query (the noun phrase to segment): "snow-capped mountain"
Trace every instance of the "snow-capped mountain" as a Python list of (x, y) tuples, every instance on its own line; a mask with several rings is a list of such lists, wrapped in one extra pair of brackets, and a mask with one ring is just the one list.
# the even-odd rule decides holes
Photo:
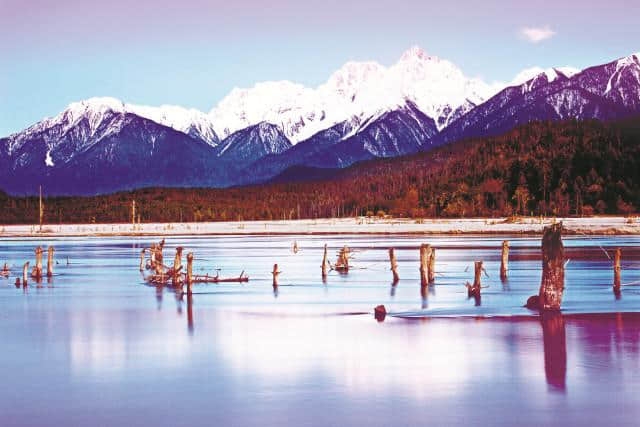
[(333, 74), (326, 83), (314, 89), (286, 81), (261, 83), (249, 89), (235, 89), (209, 113), (218, 135), (228, 135), (238, 130), (263, 121), (278, 125), (293, 144), (309, 138), (316, 133), (348, 120), (364, 120), (377, 114), (404, 106), (407, 100), (414, 103), (422, 112), (434, 120), (439, 130), (495, 93), (503, 86), (490, 85), (479, 79), (469, 79), (451, 62), (427, 55), (421, 48), (413, 47), (404, 53), (397, 63), (388, 68), (374, 62), (349, 62)]
[(243, 129), (232, 134), (225, 138), (216, 149), (216, 155), (228, 161), (244, 164), (251, 163), (267, 155), (274, 154), (279, 154), (288, 150), (292, 146), (290, 142), (277, 126), (266, 122), (261, 122), (259, 124)]
[(603, 65), (588, 68), (576, 74), (567, 75), (558, 69), (541, 73), (523, 84), (506, 88), (484, 103), (475, 108), (445, 129), (435, 139), (435, 143), (444, 143), (471, 137), (493, 135), (509, 130), (517, 125), (537, 120), (590, 119), (610, 120), (640, 113), (640, 54), (634, 54)]

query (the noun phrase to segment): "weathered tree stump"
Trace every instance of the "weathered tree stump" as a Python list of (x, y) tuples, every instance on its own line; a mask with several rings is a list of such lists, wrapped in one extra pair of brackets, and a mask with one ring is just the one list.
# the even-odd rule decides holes
[(560, 310), (563, 295), (565, 266), (564, 251), (561, 234), (562, 234), (562, 222), (545, 227), (542, 242), (542, 264), (543, 268), (541, 284), (538, 299), (538, 308), (543, 311), (552, 310)]
[(374, 315), (375, 319), (379, 322), (383, 322), (385, 319), (387, 313), (386, 309), (384, 305), (379, 305), (374, 308)]
[(389, 248), (390, 269), (392, 272), (393, 278), (393, 282), (394, 284), (398, 282), (399, 280), (399, 276), (397, 272), (397, 262), (394, 250), (393, 248)]
[(510, 241), (506, 240), (502, 242), (502, 254), (501, 259), (500, 276), (502, 281), (506, 281), (508, 274), (508, 270), (509, 248), (509, 242)]
[(431, 251), (431, 245), (422, 244), (420, 248), (420, 264), (421, 286), (423, 287), (428, 285), (429, 269), (429, 263)]
[(179, 286), (182, 282), (182, 276), (180, 272), (182, 268), (182, 263), (181, 263), (183, 248), (178, 246), (176, 249), (176, 254), (174, 258), (172, 273), (172, 278), (174, 286)]
[(28, 261), (24, 264), (23, 269), (23, 279), (22, 277), (23, 286), (26, 286), (28, 283), (28, 272), (30, 264), (30, 262)]
[(327, 244), (324, 245), (324, 250), (322, 264), (321, 269), (323, 282), (326, 281), (327, 273), (327, 269), (328, 261), (327, 256), (328, 258), (327, 249)]
[(476, 261), (474, 264), (474, 282), (472, 286), (467, 283), (468, 297), (480, 297), (481, 293), (481, 277), (483, 265), (483, 261)]
[(139, 268), (141, 272), (144, 271), (145, 265), (145, 254), (146, 250), (144, 247), (141, 251), (140, 258), (140, 264)]
[(621, 283), (621, 249), (617, 248), (615, 253), (614, 260), (614, 267), (613, 265), (614, 273), (614, 279), (613, 290), (618, 292), (620, 291)]
[(348, 273), (349, 269), (349, 264), (350, 252), (349, 247), (345, 245), (339, 252), (338, 257), (335, 268), (338, 271), (344, 273)]
[(55, 250), (53, 246), (49, 246), (48, 248), (47, 267), (47, 277), (52, 277), (53, 275), (53, 258), (54, 252)]
[(272, 273), (273, 279), (273, 284), (274, 288), (278, 286), (278, 277), (280, 273), (281, 275), (281, 271), (278, 270), (278, 264), (274, 264)]
[(428, 261), (428, 280), (431, 285), (435, 282), (435, 248), (430, 248), (431, 250)]
[(192, 254), (191, 252), (187, 254), (187, 289), (188, 293), (192, 293), (193, 275), (193, 252)]
[(39, 246), (35, 249), (36, 260), (36, 264), (31, 273), (31, 277), (38, 279), (42, 278), (43, 273), (42, 262), (43, 249)]

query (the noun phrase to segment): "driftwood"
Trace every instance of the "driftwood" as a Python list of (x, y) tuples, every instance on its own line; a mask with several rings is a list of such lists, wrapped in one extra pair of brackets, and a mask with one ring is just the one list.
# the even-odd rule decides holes
[(223, 283), (236, 282), (234, 283), (243, 282), (249, 282), (249, 277), (244, 274), (243, 270), (240, 275), (240, 276), (236, 277), (226, 278), (220, 278), (219, 275), (213, 276), (209, 276), (208, 274), (202, 275), (194, 275), (192, 279), (193, 283)]
[(507, 279), (508, 271), (509, 248), (509, 241), (505, 240), (502, 244), (502, 252), (501, 259), (500, 276), (502, 281), (505, 281)]
[(397, 270), (397, 262), (394, 250), (393, 248), (389, 248), (390, 268), (392, 272), (393, 278), (393, 284), (396, 284), (399, 280), (399, 276)]
[(53, 255), (55, 250), (53, 246), (49, 246), (48, 248), (47, 265), (47, 277), (52, 277), (53, 275)]
[(564, 274), (565, 268), (564, 249), (561, 236), (562, 232), (562, 222), (545, 227), (542, 242), (542, 264), (543, 268), (540, 289), (538, 295), (530, 297), (525, 305), (528, 308), (543, 311), (556, 311), (560, 310), (563, 295), (564, 285)]

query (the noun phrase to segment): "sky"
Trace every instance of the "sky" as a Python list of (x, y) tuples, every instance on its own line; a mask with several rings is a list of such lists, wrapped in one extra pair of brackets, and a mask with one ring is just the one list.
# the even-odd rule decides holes
[(509, 81), (522, 69), (532, 67), (571, 66), (581, 68), (602, 63), (640, 51), (640, 2), (626, 0), (538, 1), (523, 2), (510, 0), (456, 1), (296, 0), (175, 0), (57, 0), (0, 0), (0, 136), (5, 136), (63, 110), (69, 103), (95, 96), (112, 96), (129, 103), (149, 105), (174, 104), (209, 112), (233, 87), (250, 87), (262, 80), (288, 80), (314, 87), (326, 81), (331, 74), (349, 60), (373, 60), (387, 66), (395, 63), (404, 51), (415, 44), (431, 54), (452, 61), (469, 77), (482, 77), (486, 82)]

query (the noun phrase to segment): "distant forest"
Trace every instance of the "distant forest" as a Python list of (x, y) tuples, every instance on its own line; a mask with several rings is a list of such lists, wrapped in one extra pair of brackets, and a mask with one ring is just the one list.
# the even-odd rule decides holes
[[(92, 197), (45, 197), (44, 223), (108, 223), (131, 222), (131, 202), (135, 200), (141, 222), (264, 220), (343, 217), (366, 215), (391, 215), (397, 217), (489, 217), (523, 215), (576, 216), (599, 214), (633, 214), (640, 206), (640, 118), (635, 118), (609, 123), (594, 121), (534, 122), (519, 127), (501, 136), (466, 140), (407, 157), (368, 161), (337, 172), (333, 178), (315, 181), (278, 183), (223, 189), (185, 189), (151, 188)], [(0, 191), (0, 224), (38, 223), (38, 197), (11, 197)]]

